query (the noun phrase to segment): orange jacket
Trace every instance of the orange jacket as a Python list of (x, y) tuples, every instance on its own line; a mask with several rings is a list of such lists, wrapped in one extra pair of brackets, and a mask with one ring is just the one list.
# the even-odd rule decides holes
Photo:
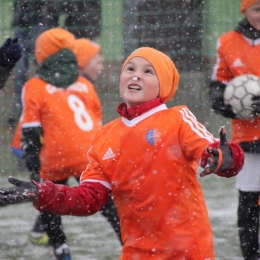
[[(221, 36), (218, 41), (217, 48), (217, 62), (214, 68), (212, 80), (215, 80), (226, 83), (235, 77), (244, 74), (253, 74), (260, 77), (260, 39), (254, 41), (245, 37), (242, 34), (235, 31), (232, 31)], [(232, 141), (236, 142), (236, 143), (260, 140), (260, 117), (259, 117), (248, 120), (244, 120), (232, 119)]]
[(117, 119), (103, 126), (101, 130), (96, 132), (93, 137), (93, 145), (89, 151), (88, 156), (90, 162), (81, 177), (81, 184), (93, 182), (99, 182), (108, 188), (112, 190), (113, 196), (120, 218), (121, 231), (124, 245), (120, 259), (124, 260), (137, 258), (142, 260), (153, 259), (178, 259), (214, 260), (212, 233), (202, 190), (196, 176), (198, 162), (206, 146), (216, 141), (208, 131), (200, 124), (189, 110), (183, 106), (168, 109), (163, 104), (150, 110), (144, 114), (130, 121), (124, 118)]
[(41, 170), (40, 175), (42, 179), (54, 181), (61, 180), (72, 176), (79, 177), (82, 171), (87, 166), (87, 154), (90, 144), (91, 132), (101, 125), (101, 107), (99, 99), (92, 83), (86, 79), (80, 76), (77, 81), (66, 89), (58, 88), (47, 83), (41, 79), (34, 77), (27, 82), (24, 87), (22, 97), (24, 107), (22, 115), (13, 140), (13, 147), (20, 148), (20, 142), (21, 127), (40, 126), (43, 128), (43, 145), (40, 152)]

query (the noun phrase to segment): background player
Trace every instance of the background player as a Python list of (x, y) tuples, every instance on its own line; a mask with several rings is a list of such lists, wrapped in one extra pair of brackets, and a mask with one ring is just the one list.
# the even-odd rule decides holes
[[(45, 180), (49, 180), (59, 184), (66, 184), (69, 177), (79, 178), (81, 172), (85, 169), (87, 162), (87, 152), (90, 146), (90, 133), (101, 124), (101, 105), (93, 84), (78, 74), (78, 63), (75, 55), (76, 45), (76, 40), (72, 34), (60, 28), (56, 28), (45, 31), (36, 39), (35, 56), (39, 66), (35, 76), (24, 85), (22, 97), (24, 108), (16, 133), (13, 145), (20, 150), (19, 141), (20, 127), (21, 129), (21, 148), (25, 154), (27, 167), (32, 172), (40, 172), (41, 179)], [(55, 256), (59, 259), (70, 259), (70, 254), (68, 249), (67, 240), (62, 228), (61, 218), (49, 212), (44, 211), (40, 215), (40, 222), (44, 224), (45, 229), (50, 239), (50, 243), (53, 247)], [(113, 217), (113, 224), (118, 215), (112, 201), (111, 200), (109, 208), (110, 212), (105, 214)], [(34, 230), (36, 234), (38, 230)]]
[(259, 227), (259, 211), (258, 200), (260, 192), (260, 163), (260, 133), (259, 129), (260, 123), (260, 117), (258, 117), (260, 110), (256, 100), (255, 118), (248, 120), (242, 120), (238, 118), (230, 105), (225, 105), (223, 99), (226, 84), (235, 77), (244, 74), (254, 74), (260, 78), (260, 1), (252, 0), (242, 0), (240, 7), (241, 12), (244, 16), (243, 20), (239, 22), (237, 26), (234, 30), (223, 35), (218, 39), (217, 60), (213, 73), (212, 80), (210, 87), (210, 97), (214, 111), (218, 114), (228, 118), (232, 118), (232, 140), (240, 145), (245, 153), (245, 165), (243, 169), (236, 177), (236, 187), (239, 191), (238, 221), (240, 244), (244, 259), (251, 260), (260, 258), (258, 233)]

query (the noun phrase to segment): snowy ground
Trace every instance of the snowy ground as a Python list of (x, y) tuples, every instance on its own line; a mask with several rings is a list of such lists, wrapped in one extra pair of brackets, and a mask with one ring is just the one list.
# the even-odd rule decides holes
[(203, 189), (210, 218), (214, 236), (214, 240), (215, 254), (216, 260), (242, 260), (239, 244), (238, 232), (237, 227), (237, 216), (238, 196), (238, 192), (234, 185), (235, 178), (228, 179), (215, 176), (217, 175), (212, 175), (199, 179)]
[[(237, 207), (237, 191), (234, 187), (234, 179), (225, 179), (216, 177), (212, 175), (204, 178), (200, 179), (205, 195), (214, 234), (216, 260), (242, 260), (239, 246), (236, 223), (237, 219), (236, 213)], [(71, 217), (63, 217), (64, 229), (67, 235), (72, 255), (74, 260), (113, 260), (118, 259), (121, 248), (120, 244), (106, 220), (99, 214), (99, 213), (95, 215), (87, 218)], [(0, 210), (0, 260), (33, 260), (37, 259), (44, 260), (50, 260), (52, 256), (51, 249), (48, 247), (34, 246), (27, 243), (27, 236), (37, 214), (37, 211), (32, 207), (30, 203), (26, 203), (18, 205), (3, 207)], [(6, 185), (6, 177), (0, 177), (0, 182), (1, 186)], [(24, 175), (25, 179), (28, 176)]]
[[(113, 260), (118, 259), (121, 249), (121, 245), (107, 222), (101, 214), (98, 213), (87, 218), (63, 216), (64, 229), (67, 236), (73, 258), (73, 260)], [(32, 226), (37, 215), (37, 211), (32, 207), (31, 203), (25, 203), (18, 205), (11, 205), (0, 208), (0, 260), (48, 260), (53, 259), (51, 248), (42, 246), (34, 246), (27, 243), (27, 239), (28, 233)], [(6, 179), (2, 177), (0, 179), (1, 186), (6, 185)]]

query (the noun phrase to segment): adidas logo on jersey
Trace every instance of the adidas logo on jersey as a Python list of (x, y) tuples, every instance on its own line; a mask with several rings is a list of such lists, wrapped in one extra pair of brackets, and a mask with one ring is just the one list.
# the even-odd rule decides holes
[(239, 67), (243, 66), (243, 64), (240, 59), (237, 58), (233, 63), (233, 65), (231, 66), (235, 67)]
[(116, 157), (115, 156), (115, 155), (112, 150), (113, 149), (109, 148), (108, 149), (102, 158), (102, 160), (106, 160), (112, 158)]

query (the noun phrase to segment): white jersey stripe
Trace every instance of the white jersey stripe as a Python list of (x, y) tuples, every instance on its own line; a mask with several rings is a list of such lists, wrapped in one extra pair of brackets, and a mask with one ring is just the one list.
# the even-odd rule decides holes
[(188, 121), (193, 122), (194, 128), (195, 129), (200, 132), (202, 137), (205, 138), (211, 142), (213, 142), (217, 140), (217, 139), (214, 138), (211, 133), (208, 132), (205, 127), (196, 120), (196, 118), (191, 111), (186, 108), (184, 109), (183, 110), (186, 116), (187, 120), (190, 120)]
[[(217, 70), (219, 66), (220, 60), (220, 58), (217, 51), (216, 63), (213, 68), (213, 74), (212, 72), (211, 80), (217, 80)], [(220, 41), (220, 39), (218, 39), (217, 44), (217, 50), (218, 50), (221, 44)]]
[(111, 190), (112, 190), (112, 187), (110, 183), (104, 181), (93, 179), (87, 179), (83, 181), (80, 183), (89, 182), (98, 182), (102, 184), (104, 186)]
[(199, 123), (194, 115), (191, 111), (186, 108), (181, 109), (183, 110), (187, 118), (191, 120), (194, 124), (196, 128), (200, 131), (206, 136), (214, 139), (214, 138), (211, 133), (209, 133), (203, 125)]
[(41, 122), (37, 121), (33, 121), (35, 122), (30, 122), (24, 123), (22, 124), (22, 128), (24, 128), (37, 127), (41, 126)]
[(194, 123), (196, 128), (200, 130), (203, 134), (204, 132), (204, 135), (209, 137), (213, 139), (215, 139), (211, 133), (207, 131), (207, 130), (203, 125), (199, 123), (194, 115), (191, 111), (186, 108), (185, 110), (184, 108), (184, 111), (187, 116), (187, 118), (190, 118)]
[(185, 113), (182, 108), (179, 112), (182, 114), (183, 120), (187, 123), (188, 123), (191, 128), (192, 131), (196, 133), (196, 134), (202, 138), (206, 139), (207, 140), (211, 143), (213, 143), (215, 141), (211, 136), (207, 135), (205, 135), (196, 128), (193, 124), (195, 122), (193, 122), (188, 118), (185, 116)]

